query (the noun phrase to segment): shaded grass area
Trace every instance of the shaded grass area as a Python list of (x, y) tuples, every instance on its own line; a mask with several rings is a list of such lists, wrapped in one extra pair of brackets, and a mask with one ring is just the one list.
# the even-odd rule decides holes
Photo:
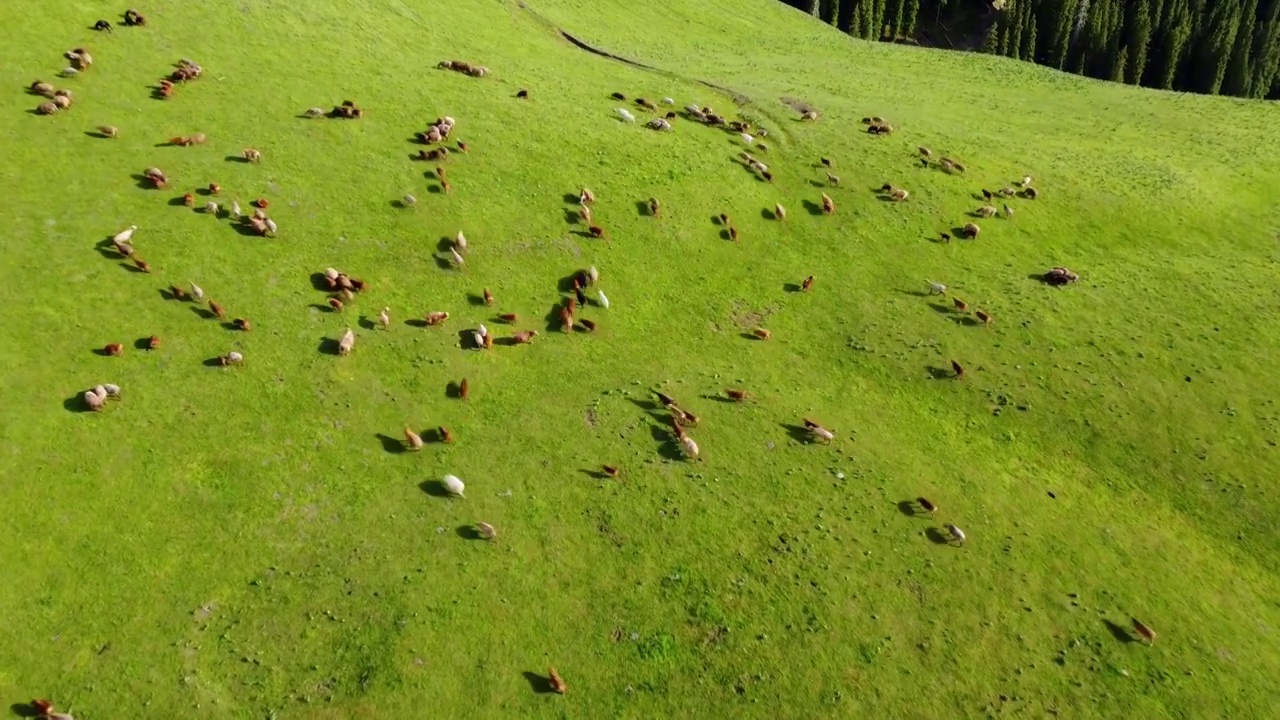
[[(194, 717), (367, 717), (381, 712), (673, 717), (710, 706), (738, 716), (1025, 714), (1257, 715), (1276, 688), (1275, 466), (1274, 290), (1276, 128), (1268, 105), (1135, 91), (993, 59), (853, 42), (772, 3), (535, 3), (548, 26), (514, 3), (454, 7), (455, 33), (423, 3), (370, 1), (292, 10), (263, 3), (151, 9), (149, 27), (99, 35), (69, 9), (0, 9), (9, 25), (0, 131), (17, 140), (8, 152), (0, 362), (6, 381), (0, 499), (11, 525), (0, 551), (9, 581), (0, 593), (0, 692), (12, 703), (47, 695), (85, 717), (147, 711)], [(618, 121), (612, 91), (748, 116), (767, 127), (772, 184), (743, 170), (737, 136), (679, 121), (668, 135)], [(267, 198), (281, 236), (264, 240), (171, 200), (219, 182), (223, 200)], [(87, 43), (97, 64), (72, 81), (76, 105), (45, 119), (20, 87), (57, 73), (61, 51)], [(1041, 199), (1012, 201), (1016, 218), (984, 220), (979, 241), (936, 243), (993, 189), (1032, 174)], [(445, 160), (453, 192), (441, 193), (433, 164), (408, 161), (411, 134), (446, 113), (472, 151)], [(558, 333), (563, 278), (594, 264), (612, 305), (582, 310), (597, 332)], [(650, 390), (658, 387), (698, 414), (701, 463), (684, 462)], [(311, 276), (332, 265), (371, 283), (342, 313), (331, 312)], [(191, 281), (255, 329), (239, 333), (163, 292)], [(204, 64), (206, 76), (161, 102), (147, 88), (181, 56)], [(153, 273), (131, 272), (101, 241), (129, 224)], [(565, 215), (585, 184), (608, 241), (583, 237)], [(470, 350), (469, 331), (482, 322), (501, 336), (537, 328), (533, 344)], [(100, 414), (83, 412), (77, 397), (98, 382), (120, 383), (125, 398)], [(594, 45), (674, 73), (661, 75), (585, 53), (561, 39), (555, 25)], [(457, 439), (400, 453), (402, 427), (450, 427)], [(988, 329), (927, 292), (929, 279), (997, 318)], [(919, 167), (920, 144), (965, 162), (965, 177)], [(1082, 273), (1080, 285), (1053, 289), (1029, 277), (1058, 264)], [(298, 118), (349, 99), (367, 109), (360, 121)], [(471, 244), (462, 270), (441, 259), (442, 241), (463, 228)], [(484, 80), (430, 68), (446, 57), (488, 65)], [(1136, 614), (1161, 634), (1150, 649), (1132, 641), (1127, 621)], [(171, 176), (169, 189), (144, 190), (135, 176), (154, 164)], [(889, 117), (896, 134), (870, 138), (857, 121), (868, 114)], [(911, 190), (909, 203), (879, 203), (873, 190), (888, 181)], [(823, 119), (802, 125), (782, 96), (816, 105)], [(467, 481), (465, 500), (435, 491), (444, 472)], [(831, 445), (810, 442), (803, 416), (836, 431)], [(900, 510), (921, 494), (940, 505), (936, 518)], [(206, 146), (155, 147), (169, 137), (207, 132)], [(552, 664), (571, 686), (564, 698), (545, 693)], [(941, 543), (946, 521), (969, 533), (964, 549)], [(835, 216), (809, 212), (825, 190), (838, 203)], [(332, 354), (348, 326), (358, 335), (350, 357)], [(833, 158), (841, 186), (828, 188), (818, 157)], [(228, 161), (248, 146), (263, 151), (262, 165)], [(725, 386), (750, 390), (748, 403), (719, 402)], [(442, 328), (414, 323), (434, 309), (452, 313)], [(242, 368), (208, 362), (235, 349), (246, 356)], [(499, 529), (494, 542), (472, 539), (478, 520)], [(737, 244), (721, 238), (720, 212), (741, 232)], [(122, 358), (93, 354), (110, 341), (127, 345)], [(657, 218), (636, 211), (651, 196), (662, 200)], [(132, 346), (153, 333), (165, 341), (155, 352)], [(119, 139), (93, 137), (100, 124), (120, 126)], [(618, 480), (598, 476), (602, 463), (624, 468)], [(389, 305), (390, 331), (369, 321)]]

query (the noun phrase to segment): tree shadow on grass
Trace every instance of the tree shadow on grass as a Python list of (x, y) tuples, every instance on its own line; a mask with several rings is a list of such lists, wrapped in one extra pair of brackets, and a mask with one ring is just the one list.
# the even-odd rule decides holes
[(936, 527), (930, 527), (926, 529), (926, 537), (933, 543), (939, 545), (949, 545), (951, 542), (951, 536), (940, 529)]
[(425, 493), (433, 497), (449, 498), (453, 497), (441, 480), (428, 480), (419, 484), (419, 488)]
[(1107, 627), (1111, 634), (1118, 642), (1125, 643), (1129, 643), (1136, 642), (1136, 638), (1130, 633), (1128, 629), (1115, 623), (1109, 619), (1103, 617), (1102, 621)]
[(481, 540), (485, 538), (474, 525), (467, 524), (458, 526), (455, 531), (458, 536), (465, 540)]
[(404, 444), (401, 440), (378, 432), (375, 437), (379, 439), (385, 452), (393, 454), (400, 454), (406, 452)]
[(537, 694), (547, 694), (553, 692), (553, 687), (550, 678), (531, 671), (526, 671), (522, 674), (528, 682), (532, 691)]

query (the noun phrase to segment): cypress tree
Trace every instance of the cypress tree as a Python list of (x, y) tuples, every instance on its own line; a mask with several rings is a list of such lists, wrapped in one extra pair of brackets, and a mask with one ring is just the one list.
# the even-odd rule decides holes
[(1125, 69), (1128, 63), (1128, 52), (1129, 48), (1126, 46), (1121, 48), (1116, 55), (1112, 73), (1109, 79), (1114, 82), (1124, 82), (1124, 77)]
[(1170, 0), (1164, 15), (1164, 24), (1158, 36), (1158, 42), (1161, 48), (1161, 56), (1158, 63), (1154, 69), (1155, 73), (1153, 86), (1162, 89), (1172, 89), (1175, 78), (1191, 35), (1189, 8), (1186, 0)]
[(1265, 20), (1254, 33), (1253, 54), (1253, 75), (1250, 81), (1249, 96), (1260, 99), (1268, 96), (1275, 79), (1280, 72), (1280, 19), (1275, 15), (1280, 8), (1280, 0), (1271, 0), (1271, 5), (1264, 16)]
[(1246, 0), (1240, 15), (1235, 41), (1222, 89), (1223, 94), (1235, 96), (1248, 96), (1252, 62), (1251, 52), (1253, 43), (1253, 33), (1256, 22), (1258, 0)]
[(1134, 0), (1130, 6), (1126, 39), (1126, 44), (1129, 49), (1125, 80), (1129, 83), (1134, 85), (1140, 84), (1147, 60), (1152, 28), (1151, 9), (1148, 0)]
[(902, 22), (903, 6), (903, 0), (890, 0), (886, 7), (885, 22), (890, 28), (890, 39), (896, 39), (903, 34)]
[(835, 25), (836, 7), (839, 0), (819, 0), (819, 16), (821, 20), (829, 24)]
[(1022, 37), (1022, 44), (1020, 52), (1022, 59), (1032, 62), (1038, 62), (1036, 42), (1037, 44), (1037, 24), (1036, 19), (1033, 15), (1028, 22)]
[(904, 0), (903, 6), (902, 19), (899, 32), (906, 37), (914, 38), (916, 33), (918, 17), (920, 5), (920, 0)]
[(1016, 0), (1015, 5), (1009, 13), (1008, 47), (1005, 54), (1015, 59), (1022, 59), (1022, 34), (1030, 4), (1030, 0)]
[(854, 30), (854, 20), (855, 0), (840, 0), (837, 15), (837, 27), (843, 32), (852, 34)]
[(871, 0), (871, 17), (869, 39), (878, 39), (882, 36), (887, 2), (884, 0)]
[(1215, 0), (1214, 6), (1202, 33), (1202, 38), (1197, 50), (1192, 90), (1215, 95), (1220, 91), (1240, 23), (1240, 8), (1238, 0)]
[(1057, 0), (1058, 4), (1052, 22), (1053, 32), (1048, 39), (1048, 49), (1052, 64), (1060, 70), (1066, 68), (1069, 57), (1071, 36), (1075, 20), (1076, 12), (1080, 0)]

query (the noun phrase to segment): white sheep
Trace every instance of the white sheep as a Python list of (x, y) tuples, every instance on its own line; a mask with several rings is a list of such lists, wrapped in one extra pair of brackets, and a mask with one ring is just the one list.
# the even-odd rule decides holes
[(751, 135), (744, 132), (740, 134), (740, 136), (744, 143), (749, 146), (754, 142), (754, 138)]
[(191, 290), (191, 294), (196, 301), (203, 301), (204, 297), (204, 293), (203, 289), (198, 286), (193, 282), (190, 283)]
[(624, 108), (616, 108), (616, 111), (623, 120), (627, 122), (635, 122), (635, 117), (631, 112)]
[(681, 438), (681, 443), (686, 456), (692, 459), (698, 459), (699, 455), (699, 448), (695, 441), (689, 435), (683, 435)]
[(590, 280), (590, 284), (595, 284), (598, 280), (599, 276), (599, 272), (595, 266), (592, 266), (588, 268), (587, 274)]
[(91, 390), (84, 392), (83, 397), (84, 401), (89, 408), (91, 410), (96, 412), (101, 411), (104, 405), (104, 399)]
[(449, 494), (464, 498), (465, 484), (461, 479), (451, 474), (446, 474), (443, 479), (443, 483), (444, 487)]
[(477, 334), (482, 338), (488, 337), (488, 331), (486, 327), (482, 324), (480, 324), (477, 329)]
[(378, 317), (378, 321), (381, 327), (385, 329), (389, 329), (390, 320), (389, 315), (389, 305), (383, 308)]
[(317, 118), (323, 116), (325, 111), (320, 107), (312, 107), (305, 112), (306, 116), (310, 118)]
[(456, 249), (450, 248), (451, 258), (456, 267), (461, 267), (465, 264), (465, 260), (459, 253)]
[(1012, 218), (1014, 213), (1014, 209), (1008, 204), (1004, 204), (1003, 207), (1005, 213), (1006, 219)]
[(664, 131), (670, 131), (672, 128), (669, 122), (663, 118), (655, 118), (647, 123), (647, 127), (657, 130)]
[(272, 219), (268, 218), (264, 221), (268, 230), (273, 237), (277, 235), (277, 225)]
[(411, 207), (415, 206), (417, 202), (416, 197), (411, 194), (406, 194), (403, 198), (403, 202), (406, 206)]
[(102, 386), (107, 396), (119, 399), (121, 391), (119, 385), (108, 383)]
[(675, 103), (674, 99), (669, 97), (666, 97), (662, 99), (663, 104), (670, 105), (674, 105)]
[(130, 241), (137, 228), (137, 225), (132, 225), (128, 228), (120, 232), (113, 236), (113, 242), (118, 243), (126, 243)]
[(927, 281), (929, 282), (931, 294), (942, 295), (947, 293), (947, 286), (944, 284), (932, 281)]
[(348, 328), (339, 342), (338, 349), (339, 355), (346, 355), (350, 353), (353, 348), (355, 340), (354, 332), (349, 328)]
[(455, 248), (461, 251), (465, 251), (468, 246), (468, 242), (462, 230), (459, 230), (456, 236), (454, 243)]
[(234, 351), (230, 351), (226, 357), (229, 363), (235, 364), (239, 364), (243, 362), (243, 356), (240, 352)]
[(487, 540), (493, 540), (497, 535), (496, 529), (491, 524), (484, 522), (477, 522), (477, 529), (482, 537)]
[(952, 539), (956, 541), (959, 545), (964, 546), (966, 539), (966, 535), (960, 528), (953, 524), (947, 524), (946, 527), (950, 534)]
[(610, 304), (608, 299), (606, 295), (602, 291), (598, 291), (598, 301), (603, 308), (608, 309)]

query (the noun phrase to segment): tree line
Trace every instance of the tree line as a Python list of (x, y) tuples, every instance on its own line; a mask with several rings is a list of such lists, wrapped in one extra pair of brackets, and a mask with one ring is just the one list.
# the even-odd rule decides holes
[(998, 54), (1096, 78), (1160, 89), (1280, 100), (1280, 0), (782, 0), (791, 5), (860, 38)]

